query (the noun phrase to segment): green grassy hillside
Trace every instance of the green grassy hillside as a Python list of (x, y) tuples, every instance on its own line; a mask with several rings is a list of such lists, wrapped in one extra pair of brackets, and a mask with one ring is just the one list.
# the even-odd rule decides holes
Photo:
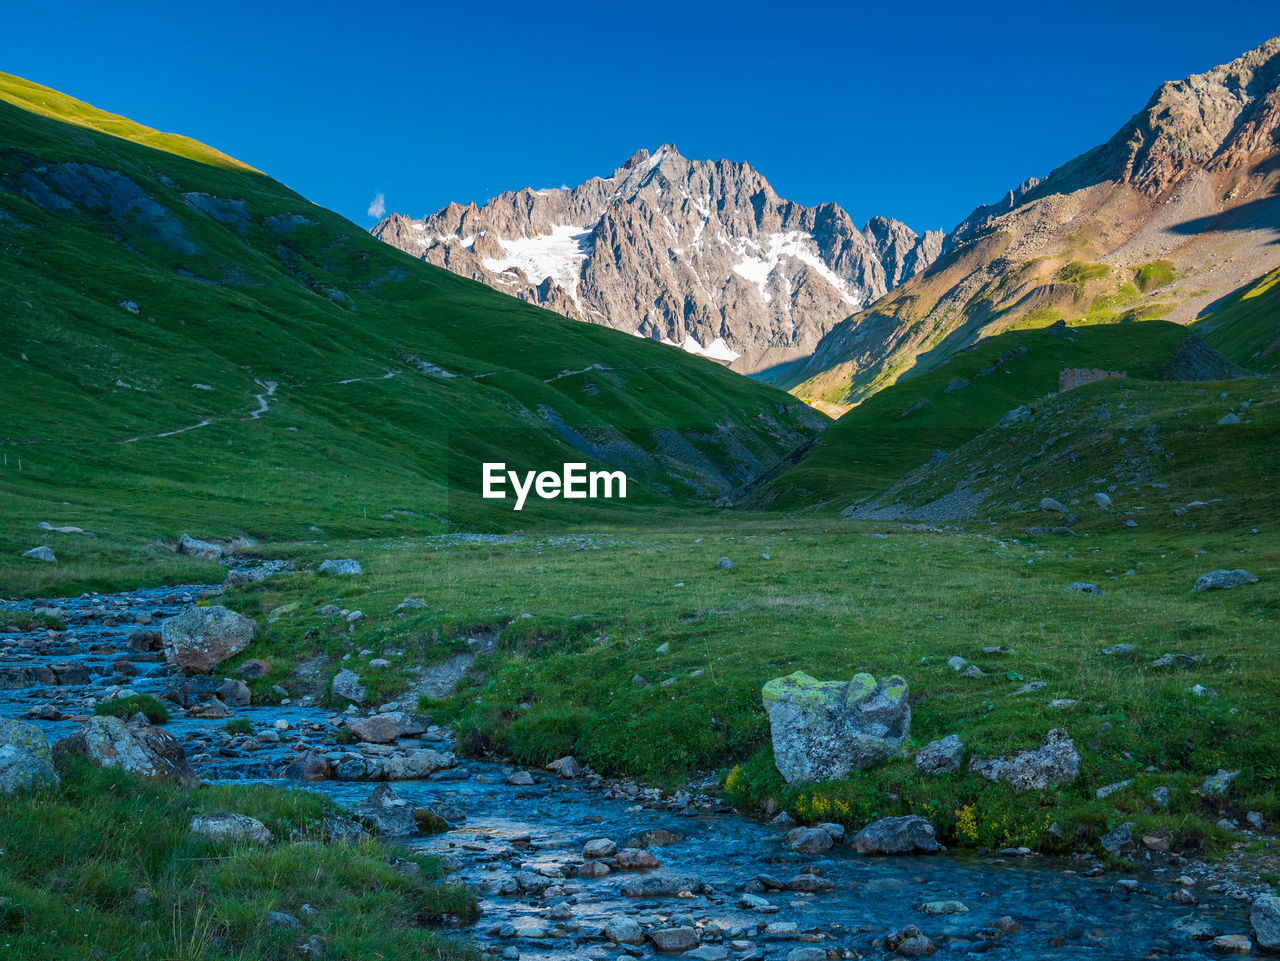
[(1194, 325), (1194, 329), (1210, 344), (1237, 363), (1258, 371), (1274, 370), (1280, 366), (1280, 269), (1267, 274), (1237, 293)]
[[(0, 546), (11, 570), (32, 571), (21, 586), (83, 582), (127, 559), (141, 579), (165, 551), (146, 542), (182, 532), (288, 537), (342, 534), (385, 535), (475, 525), (600, 516), (600, 510), (548, 508), (513, 518), (509, 505), (450, 493), (450, 486), (478, 492), (481, 460), (503, 460), (527, 470), (584, 459), (624, 468), (632, 478), (629, 503), (659, 508), (711, 499), (737, 486), (813, 436), (823, 419), (783, 393), (681, 352), (593, 325), (576, 324), (409, 258), (267, 177), (194, 141), (150, 130), (19, 79), (0, 77), (0, 272), (0, 371), (7, 399), (0, 410)], [(59, 565), (15, 558), (50, 537)], [(90, 529), (99, 538), (37, 533), (41, 521)]]
[(996, 424), (1007, 411), (1057, 391), (1059, 371), (1064, 368), (1098, 368), (1126, 371), (1130, 377), (1157, 378), (1188, 335), (1184, 328), (1155, 320), (1149, 323), (1015, 331), (988, 338), (936, 369), (888, 387), (841, 417), (799, 462), (752, 492), (750, 500), (760, 506), (790, 508), (827, 503), (839, 507), (878, 493), (927, 461), (936, 450), (953, 451)]

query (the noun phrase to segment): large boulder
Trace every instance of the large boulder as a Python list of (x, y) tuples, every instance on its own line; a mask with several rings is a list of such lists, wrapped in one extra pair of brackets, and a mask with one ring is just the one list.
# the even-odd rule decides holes
[(862, 770), (896, 755), (909, 732), (910, 718), (907, 681), (895, 675), (877, 681), (871, 674), (859, 673), (849, 681), (818, 681), (802, 672), (767, 682), (763, 690), (763, 702), (769, 714), (776, 766), (788, 783), (842, 779), (851, 771)]
[(937, 840), (934, 827), (926, 820), (916, 815), (882, 818), (864, 827), (849, 843), (861, 854), (891, 854), (934, 853), (943, 849)]
[(116, 767), (136, 775), (179, 784), (185, 787), (197, 786), (199, 781), (179, 742), (169, 734), (155, 727), (147, 726), (131, 728), (121, 719), (110, 716), (98, 716), (92, 718), (76, 731), (56, 743), (53, 749), (54, 762), (63, 767), (69, 758), (80, 757), (99, 767)]
[(1254, 938), (1258, 945), (1265, 950), (1280, 950), (1280, 897), (1268, 894), (1260, 897), (1253, 903), (1250, 915)]
[(1079, 777), (1081, 758), (1072, 740), (1064, 729), (1054, 729), (1048, 733), (1041, 747), (1035, 751), (1023, 751), (1008, 759), (1001, 758), (982, 760), (975, 758), (970, 764), (970, 769), (990, 781), (1006, 780), (1018, 791), (1040, 790), (1069, 783)]
[(33, 724), (0, 718), (0, 794), (11, 795), (16, 792), (45, 785), (55, 785), (59, 783), (59, 778), (53, 765), (51, 749), (43, 733)]
[(205, 607), (193, 607), (163, 622), (161, 634), (165, 658), (170, 667), (185, 674), (206, 674), (215, 666), (245, 650), (258, 634), (256, 622), (222, 606), (213, 605)]
[(361, 824), (383, 838), (400, 838), (410, 836), (418, 832), (417, 824), (413, 815), (413, 807), (387, 785), (383, 784), (374, 789), (366, 801), (354, 807), (352, 813)]
[(226, 813), (198, 814), (192, 819), (190, 828), (193, 833), (200, 834), (216, 841), (229, 841), (237, 843), (268, 844), (273, 840), (270, 830), (260, 821), (252, 817), (236, 813)]
[(348, 721), (347, 726), (360, 740), (373, 743), (390, 743), (399, 738), (423, 733), (429, 728), (429, 720), (426, 716), (400, 711), (393, 711)]
[(1248, 571), (1243, 569), (1220, 569), (1200, 575), (1194, 583), (1194, 591), (1201, 592), (1209, 590), (1226, 589), (1258, 582), (1259, 578)]
[(177, 553), (198, 558), (203, 560), (216, 561), (220, 560), (223, 553), (221, 548), (209, 542), (193, 538), (188, 533), (183, 533), (178, 541)]
[(933, 741), (926, 745), (915, 757), (915, 767), (921, 772), (927, 774), (942, 774), (958, 771), (962, 765), (965, 748), (959, 736), (952, 734), (944, 738)]
[(413, 780), (425, 778), (437, 771), (456, 766), (456, 757), (450, 752), (441, 752), (424, 748), (388, 758), (383, 769), (384, 775), (388, 780)]

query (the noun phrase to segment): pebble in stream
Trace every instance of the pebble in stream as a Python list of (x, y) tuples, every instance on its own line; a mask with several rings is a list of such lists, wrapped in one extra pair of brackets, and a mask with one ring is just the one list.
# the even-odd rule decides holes
[[(1223, 897), (1164, 899), (1179, 886), (1159, 870), (1120, 883), (1090, 860), (945, 854), (909, 857), (862, 857), (840, 842), (817, 854), (798, 854), (784, 845), (785, 830), (741, 818), (710, 796), (683, 793), (674, 797), (591, 774), (566, 780), (549, 771), (512, 779), (514, 769), (494, 761), (464, 759), (423, 779), (394, 781), (390, 787), (411, 806), (432, 810), (443, 832), (408, 838), (409, 846), (437, 856), (477, 893), (484, 912), (475, 926), (457, 932), (503, 958), (606, 959), (661, 955), (704, 960), (816, 961), (820, 958), (909, 956), (935, 946), (942, 956), (1008, 959), (1217, 958), (1211, 938), (1248, 932), (1247, 907)], [(177, 681), (156, 651), (130, 649), (130, 633), (155, 628), (214, 588), (191, 586), (0, 605), (9, 610), (55, 610), (68, 631), (0, 632), (0, 716), (40, 718), (51, 741), (73, 731), (98, 701), (126, 689), (159, 695)], [(204, 781), (268, 783), (323, 792), (350, 808), (365, 801), (374, 785), (367, 780), (288, 781), (278, 776), (287, 763), (305, 758), (313, 771), (366, 778), (396, 756), (451, 749), (449, 732), (435, 726), (390, 744), (343, 746), (335, 738), (345, 719), (316, 705), (233, 707), (234, 716), (251, 721), (251, 734), (230, 734), (221, 720), (198, 719), (177, 708), (168, 729), (179, 738)], [(207, 703), (224, 679), (191, 679), (192, 704)]]

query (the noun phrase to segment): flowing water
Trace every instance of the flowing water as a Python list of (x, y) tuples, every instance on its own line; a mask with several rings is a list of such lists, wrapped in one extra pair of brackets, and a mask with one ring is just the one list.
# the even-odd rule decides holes
[[(942, 957), (1133, 959), (1215, 957), (1207, 937), (1248, 932), (1247, 903), (1196, 889), (1198, 908), (1169, 902), (1179, 869), (1153, 867), (1138, 873), (1097, 872), (1094, 860), (960, 854), (867, 858), (840, 845), (823, 855), (791, 853), (782, 842), (783, 829), (743, 818), (705, 796), (662, 797), (633, 785), (590, 777), (568, 780), (536, 770), (533, 784), (507, 784), (514, 768), (495, 761), (466, 758), (424, 780), (394, 782), (393, 790), (412, 805), (456, 808), (450, 831), (407, 839), (414, 849), (445, 857), (456, 876), (478, 891), (483, 912), (475, 926), (458, 932), (506, 958), (558, 959), (654, 956), (654, 944), (616, 944), (602, 934), (610, 919), (626, 915), (647, 931), (688, 927), (701, 942), (690, 958), (767, 959), (890, 956), (875, 940), (912, 923), (935, 943)], [(128, 635), (187, 608), (205, 588), (193, 586), (2, 605), (9, 609), (60, 608), (69, 628), (62, 634), (39, 631), (0, 634), (0, 716), (21, 717), (43, 704), (54, 719), (37, 721), (51, 741), (71, 732), (113, 686), (158, 694), (175, 680), (157, 653), (130, 653)], [(375, 784), (339, 780), (301, 785), (278, 778), (284, 764), (307, 748), (334, 755), (342, 717), (321, 707), (296, 704), (236, 708), (254, 726), (253, 736), (230, 735), (221, 720), (200, 720), (177, 713), (167, 728), (181, 740), (198, 773), (207, 781), (267, 783), (322, 792), (345, 805), (362, 802)], [(579, 877), (585, 842), (598, 838), (647, 844), (660, 866), (642, 871), (615, 869), (600, 877)], [(406, 746), (447, 749), (450, 732), (434, 727)], [(944, 915), (927, 914), (920, 904), (958, 900), (967, 910)], [(623, 889), (645, 879), (666, 894), (630, 897)], [(264, 729), (280, 734), (279, 743), (264, 742)]]

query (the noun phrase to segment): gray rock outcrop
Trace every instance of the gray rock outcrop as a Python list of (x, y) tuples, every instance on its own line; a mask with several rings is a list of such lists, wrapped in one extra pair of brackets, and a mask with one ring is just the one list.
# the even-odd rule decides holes
[(212, 605), (205, 607), (193, 607), (162, 622), (161, 637), (165, 658), (170, 667), (185, 674), (206, 674), (214, 667), (246, 649), (258, 634), (256, 622), (222, 606)]
[(119, 768), (132, 774), (189, 787), (198, 786), (199, 780), (177, 739), (156, 727), (144, 726), (132, 728), (119, 718), (108, 716), (98, 716), (92, 718), (76, 731), (56, 743), (53, 749), (54, 762), (60, 766), (70, 757), (80, 757), (97, 766)]
[(818, 681), (802, 672), (769, 681), (761, 693), (770, 721), (776, 767), (788, 783), (834, 780), (881, 762), (897, 753), (910, 730), (910, 713), (907, 681), (895, 675), (877, 681), (871, 674), (859, 673), (849, 681)]
[(49, 744), (38, 727), (29, 723), (0, 718), (0, 794), (11, 795), (17, 792), (44, 786), (53, 786), (59, 784), (59, 777), (52, 763), (52, 754)]
[(972, 759), (970, 769), (990, 781), (1005, 780), (1018, 791), (1039, 790), (1068, 784), (1079, 776), (1081, 759), (1072, 739), (1064, 729), (1054, 729), (1049, 732), (1040, 748), (1034, 751), (1023, 751), (1007, 759)]
[(943, 848), (937, 840), (934, 827), (926, 820), (916, 815), (882, 818), (866, 826), (854, 836), (849, 844), (861, 854), (890, 854), (935, 853)]

